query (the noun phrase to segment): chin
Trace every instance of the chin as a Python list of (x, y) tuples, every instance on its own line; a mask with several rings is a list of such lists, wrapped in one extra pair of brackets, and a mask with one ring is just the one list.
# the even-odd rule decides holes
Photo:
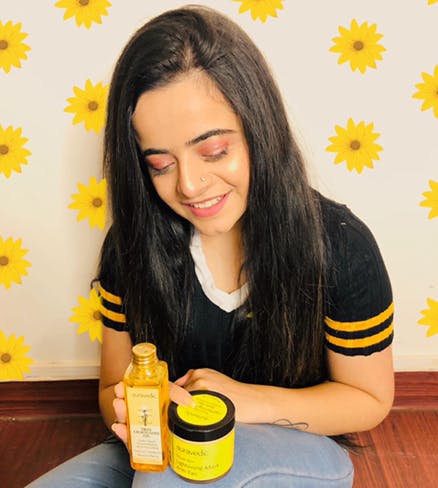
[(211, 225), (206, 224), (204, 225), (195, 225), (195, 227), (199, 232), (201, 234), (205, 236), (212, 237), (229, 233), (235, 226), (235, 224), (229, 225), (220, 225), (211, 223)]

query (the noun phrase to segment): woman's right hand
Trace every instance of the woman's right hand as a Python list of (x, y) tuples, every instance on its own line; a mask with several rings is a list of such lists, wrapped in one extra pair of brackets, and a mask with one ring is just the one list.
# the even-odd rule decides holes
[(114, 389), (114, 393), (115, 397), (113, 401), (113, 406), (116, 417), (114, 422), (111, 426), (114, 433), (127, 445), (127, 440), (126, 411), (126, 407), (123, 382), (120, 382), (115, 385)]
[[(114, 388), (114, 393), (115, 397), (113, 401), (113, 406), (116, 417), (115, 421), (111, 426), (114, 433), (127, 445), (126, 407), (123, 382), (118, 382)], [(191, 406), (193, 405), (193, 399), (189, 392), (174, 383), (169, 382), (169, 390), (170, 400), (176, 403)]]

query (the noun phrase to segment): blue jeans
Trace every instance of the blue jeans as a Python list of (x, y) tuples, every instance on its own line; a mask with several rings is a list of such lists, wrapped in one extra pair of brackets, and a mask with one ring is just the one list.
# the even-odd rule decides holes
[[(229, 473), (223, 478), (208, 485), (217, 488), (288, 488), (292, 487), (307, 488), (328, 487), (351, 488), (353, 483), (353, 469), (351, 461), (346, 451), (332, 440), (326, 437), (276, 426), (262, 424), (258, 425), (236, 424), (234, 465)], [(28, 488), (123, 488), (127, 487), (142, 488), (193, 488), (193, 484), (185, 481), (179, 477), (169, 468), (163, 473), (147, 473), (135, 472), (130, 468), (128, 454), (123, 444), (115, 440), (109, 440), (64, 463), (29, 485)]]

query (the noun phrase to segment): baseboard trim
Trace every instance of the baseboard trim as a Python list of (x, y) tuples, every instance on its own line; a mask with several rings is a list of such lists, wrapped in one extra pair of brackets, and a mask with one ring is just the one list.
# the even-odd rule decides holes
[(82, 415), (87, 416), (99, 414), (97, 394), (98, 390), (98, 379), (83, 379), (82, 380), (30, 381), (5, 382), (0, 384), (0, 419), (7, 419), (31, 417), (53, 417)]
[(438, 355), (432, 355), (394, 355), (394, 367), (395, 371), (400, 372), (417, 372), (438, 371)]
[(94, 361), (72, 361), (52, 362), (36, 361), (31, 368), (31, 372), (25, 376), (25, 381), (45, 381), (95, 379), (99, 378), (100, 369), (99, 360)]
[(395, 375), (395, 396), (393, 408), (399, 410), (406, 409), (429, 410), (438, 410), (438, 371), (425, 371), (423, 372), (397, 372)]
[[(99, 414), (97, 395), (98, 379), (82, 379), (80, 380), (32, 381), (6, 382), (0, 383), (0, 419), (7, 419), (32, 417), (86, 416)], [(395, 399), (393, 408), (399, 410), (405, 409), (420, 410), (438, 410), (438, 372), (396, 372), (395, 377)]]
[[(69, 361), (55, 362), (35, 361), (31, 368), (31, 372), (25, 376), (25, 381), (48, 381), (65, 380), (96, 379), (99, 377), (100, 367), (98, 359), (93, 361)], [(438, 371), (438, 355), (394, 355), (394, 362), (395, 371), (400, 372), (421, 372)]]

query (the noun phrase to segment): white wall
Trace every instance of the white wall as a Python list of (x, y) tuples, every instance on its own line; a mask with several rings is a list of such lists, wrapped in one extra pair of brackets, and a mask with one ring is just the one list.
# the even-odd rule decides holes
[[(428, 219), (430, 209), (420, 206), (423, 192), (430, 191), (429, 180), (438, 181), (437, 119), (432, 110), (420, 111), (422, 101), (412, 98), (423, 71), (432, 74), (437, 61), (436, 48), (438, 44), (438, 3), (429, 5), (427, 1), (404, 2), (388, 0), (283, 1), (284, 9), (264, 23), (252, 19), (249, 12), (238, 13), (240, 4), (231, 0), (197, 1), (215, 7), (227, 14), (242, 26), (266, 55), (283, 92), (293, 126), (302, 144), (315, 185), (324, 193), (346, 204), (370, 226), (378, 241), (392, 279), (396, 306), (395, 360), (397, 370), (438, 370), (438, 308), (429, 326), (417, 324), (428, 297), (438, 302), (438, 218)], [(33, 361), (29, 370), (22, 368), (26, 379), (89, 377), (98, 375), (99, 342), (91, 340), (89, 333), (78, 334), (78, 324), (69, 321), (80, 296), (88, 298), (90, 281), (95, 271), (99, 250), (105, 231), (89, 225), (88, 220), (76, 221), (77, 211), (68, 208), (79, 182), (87, 185), (91, 176), (101, 179), (101, 153), (102, 133), (86, 131), (83, 124), (72, 125), (73, 114), (64, 112), (75, 86), (83, 88), (87, 79), (108, 84), (114, 63), (122, 47), (136, 28), (161, 11), (189, 3), (180, 1), (113, 0), (101, 24), (93, 23), (90, 29), (76, 26), (74, 18), (63, 20), (64, 9), (54, 7), (55, 1), (0, 0), (0, 22), (22, 22), (21, 31), (29, 34), (22, 42), (30, 47), (25, 60), (5, 74), (0, 51), (0, 127), (20, 128), (28, 140), (24, 147), (32, 153), (20, 173), (15, 172), (8, 178), (0, 172), (0, 238), (22, 239), (22, 247), (29, 252), (22, 258), (32, 263), (20, 284), (14, 283), (8, 288), (0, 284), (0, 357), (21, 336), (29, 350), (15, 349), (15, 361), (21, 356)], [(365, 168), (361, 174), (348, 171), (345, 163), (334, 165), (335, 154), (326, 150), (336, 125), (345, 126), (349, 117), (374, 123), (374, 130), (381, 135), (376, 142), (383, 147), (373, 169)], [(376, 25), (383, 38), (378, 42), (387, 49), (375, 69), (368, 68), (364, 74), (351, 70), (348, 64), (337, 65), (338, 55), (329, 51), (340, 25), (349, 28), (352, 18)], [(19, 379), (19, 371), (6, 368), (12, 361), (0, 363), (0, 379)]]

